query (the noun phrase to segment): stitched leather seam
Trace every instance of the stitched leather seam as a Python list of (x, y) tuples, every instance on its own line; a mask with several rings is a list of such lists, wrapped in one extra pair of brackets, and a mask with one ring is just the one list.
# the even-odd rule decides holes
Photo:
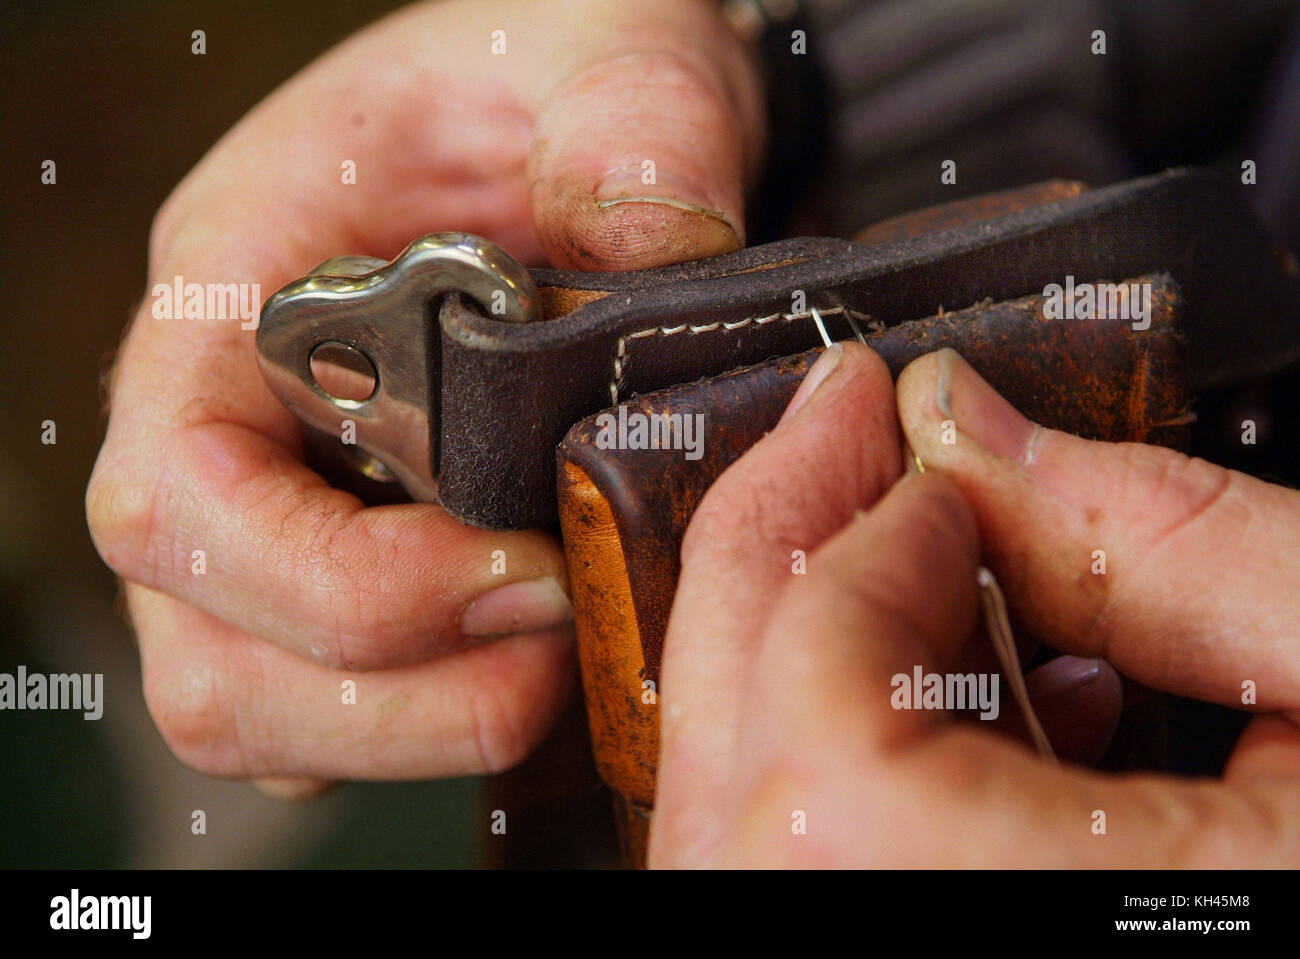
[[(628, 358), (628, 345), (632, 340), (656, 336), (671, 336), (686, 332), (693, 335), (717, 331), (734, 331), (750, 325), (761, 326), (780, 320), (787, 322), (812, 318), (814, 312), (810, 309), (796, 313), (777, 312), (769, 315), (749, 317), (735, 322), (720, 321), (703, 325), (682, 324), (670, 327), (657, 326), (644, 329), (619, 337), (609, 388), (612, 405), (617, 405), (620, 398), (621, 385), (626, 373)], [(863, 320), (874, 329), (878, 326), (866, 315), (841, 305), (817, 309), (819, 316), (826, 317), (850, 313), (856, 318)]]

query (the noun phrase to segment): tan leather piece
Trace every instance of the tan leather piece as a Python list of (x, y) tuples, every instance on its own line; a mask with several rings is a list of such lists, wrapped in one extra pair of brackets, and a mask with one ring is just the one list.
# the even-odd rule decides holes
[(574, 608), (580, 663), (596, 765), (601, 776), (627, 803), (648, 808), (653, 805), (659, 738), (657, 695), (643, 687), (645, 669), (640, 633), (620, 534), (610, 503), (581, 468), (568, 461), (560, 472), (558, 487), (559, 510)]
[(607, 291), (589, 290), (552, 286), (544, 286), (539, 289), (539, 297), (542, 315), (547, 320), (556, 319), (586, 304), (603, 298), (611, 294)]

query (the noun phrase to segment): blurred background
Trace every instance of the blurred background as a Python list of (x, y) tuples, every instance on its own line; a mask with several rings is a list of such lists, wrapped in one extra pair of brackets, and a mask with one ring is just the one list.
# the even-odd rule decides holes
[[(78, 712), (0, 712), (0, 866), (473, 866), (502, 862), (486, 827), (485, 794), (497, 786), (479, 779), (403, 784), (349, 784), (316, 801), (294, 805), (265, 798), (245, 784), (216, 781), (187, 770), (169, 754), (145, 712), (133, 641), (115, 609), (116, 583), (89, 543), (81, 497), (102, 436), (100, 377), (134, 303), (144, 294), (147, 235), (152, 215), (176, 182), (246, 110), (325, 48), (399, 4), (375, 0), (321, 0), (61, 3), (7, 0), (0, 15), (0, 64), (6, 108), (0, 231), (4, 246), (4, 379), (15, 402), (0, 427), (0, 671), (104, 673), (107, 708), (100, 722), (85, 722)], [(829, 26), (824, 52), (837, 75), (828, 92), (829, 170), (809, 195), (808, 228), (845, 235), (872, 220), (931, 203), (1055, 176), (1105, 182), (1185, 162), (1239, 166), (1242, 156), (1260, 160), (1259, 205), (1276, 230), (1296, 240), (1300, 78), (1294, 2), (1233, 3), (846, 2), (812, 3), (813, 20)], [(1196, 450), (1217, 461), (1295, 485), (1300, 384), (1295, 372), (1199, 401)], [(540, 798), (535, 843), (516, 860), (524, 863), (599, 864), (609, 860), (602, 796), (590, 768), (545, 755), (518, 774)], [(1212, 772), (1231, 740), (1235, 719), (1176, 704), (1198, 716), (1167, 748), (1170, 767)], [(1113, 46), (1105, 61), (1059, 52), (1094, 21), (1108, 25)], [(939, 196), (930, 157), (954, 156), (963, 172), (957, 189)], [(1243, 449), (1237, 424), (1250, 415), (1260, 423), (1259, 445)], [(974, 101), (962, 76), (1002, 76)], [(192, 836), (190, 813), (205, 810), (210, 836)], [(39, 182), (44, 159), (57, 160), (57, 186)], [(207, 55), (189, 52), (193, 29), (206, 30)], [(56, 422), (57, 443), (40, 442), (45, 420)]]

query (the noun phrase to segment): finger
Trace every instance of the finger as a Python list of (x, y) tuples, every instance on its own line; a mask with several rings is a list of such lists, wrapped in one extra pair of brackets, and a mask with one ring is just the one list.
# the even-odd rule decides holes
[[(1031, 704), (1057, 757), (1065, 761), (1092, 765), (1101, 759), (1110, 743), (1121, 717), (1123, 703), (1121, 679), (1112, 666), (1103, 660), (1061, 656), (1026, 674), (1025, 681)], [(999, 719), (1000, 729), (1026, 743), (1033, 742), (1021, 711), (1009, 697)]]
[(566, 81), (540, 111), (529, 168), (532, 209), (542, 247), (555, 265), (596, 270), (631, 270), (730, 252), (744, 246), (743, 195), (762, 150), (762, 111), (756, 72), (716, 9), (704, 4), (656, 4), (634, 4), (635, 30), (627, 22), (613, 25), (602, 54)]
[(253, 781), (253, 785), (261, 792), (271, 798), (292, 802), (304, 801), (316, 798), (330, 791), (335, 785), (334, 781), (305, 778), (261, 778)]
[[(327, 661), (375, 667), (400, 664), (456, 645), (454, 610), (482, 591), (482, 557), (505, 546), (510, 576), (562, 580), (562, 560), (553, 541), (532, 535), (506, 537), (454, 530), (434, 507), (370, 513), (287, 462), (261, 435), (293, 454), (302, 452), (298, 423), (267, 389), (254, 360), (253, 334), (239, 319), (183, 320), (156, 316), (146, 300), (123, 348), (112, 391), (114, 413), (88, 492), (87, 511), (96, 545), (118, 573), (187, 597), (247, 630)], [(438, 228), (483, 233), (525, 258), (536, 258), (523, 171), (538, 106), (558, 83), (610, 48), (599, 39), (629, 28), (638, 13), (629, 7), (616, 23), (602, 5), (566, 5), (559, 20), (538, 17), (541, 6), (520, 5), (503, 12), (475, 4), (441, 4), (404, 10), (340, 46), (259, 105), (202, 161), (159, 213), (151, 239), (150, 272), (153, 279), (250, 284), (258, 300), (327, 256), (345, 251), (392, 256), (410, 237)], [(357, 587), (341, 586), (325, 603), (313, 602), (303, 635), (284, 622), (310, 584), (295, 583), (297, 565), (318, 571), (335, 583), (360, 573)], [(213, 532), (230, 588), (205, 588), (185, 575), (198, 529)], [(520, 605), (562, 610), (552, 587), (541, 585), (514, 597)], [(429, 603), (430, 585), (476, 569), (463, 588)], [(567, 37), (582, 19), (601, 28), (580, 44), (551, 42), (548, 31)], [(500, 597), (480, 605), (532, 629), (545, 623), (502, 605)], [(449, 27), (484, 39), (483, 44), (429, 44)], [(516, 39), (507, 56), (494, 56), (489, 39), (498, 28)], [(345, 530), (347, 569), (324, 547)], [(355, 184), (338, 176), (343, 160), (356, 165)], [(157, 471), (161, 449), (181, 460)], [(272, 540), (265, 571), (258, 557)], [(420, 589), (413, 572), (431, 573)]]
[[(328, 662), (374, 667), (398, 664), (456, 646), (458, 610), (487, 589), (521, 579), (562, 580), (562, 559), (553, 540), (533, 534), (502, 536), (460, 531), (433, 505), (368, 512), (289, 460), (302, 449), (297, 421), (270, 393), (256, 365), (253, 332), (239, 317), (197, 320), (157, 315), (147, 299), (124, 346), (113, 384), (113, 416), (86, 498), (93, 538), (109, 565), (125, 576), (183, 595), (242, 628)], [(406, 11), (347, 42), (269, 97), (212, 150), (160, 210), (151, 236), (151, 279), (249, 284), (253, 319), (263, 297), (325, 257), (344, 251), (391, 255), (413, 236), (437, 228), (471, 230), (526, 247), (532, 234), (509, 236), (510, 224), (529, 222), (522, 172), (536, 109), (509, 91), (524, 87), (522, 56), (503, 63), (484, 46), (429, 44), (443, 16), (462, 16), (461, 30), (489, 14), (479, 5), (432, 5)], [(552, 586), (541, 585), (514, 597), (522, 606), (564, 608)], [(478, 606), (529, 629), (545, 624), (506, 607), (499, 597)], [(504, 548), (510, 574), (488, 582), (486, 557)], [(187, 576), (197, 549), (213, 561), (206, 577)], [(343, 160), (356, 164), (356, 184), (342, 182), (338, 171)], [(481, 79), (494, 71), (506, 79), (490, 86)], [(478, 633), (500, 623), (476, 623)]]
[[(665, 829), (658, 812), (650, 847), (659, 865), (704, 862), (827, 865), (827, 839), (812, 843), (791, 824), (800, 820), (852, 856), (871, 857), (871, 846), (896, 835), (894, 806), (914, 800), (895, 790), (890, 768), (897, 757), (952, 723), (944, 709), (914, 709), (911, 692), (898, 681), (910, 681), (917, 671), (932, 675), (954, 661), (975, 620), (978, 553), (974, 521), (954, 484), (935, 475), (911, 475), (897, 483), (873, 508), (858, 515), (809, 556), (809, 573), (787, 586), (763, 632), (743, 706), (736, 764), (729, 776), (728, 830), (696, 835), (694, 847), (680, 841), (685, 830)], [(983, 677), (979, 699), (988, 706), (991, 678)], [(706, 808), (688, 809), (696, 822), (705, 819)], [(669, 784), (660, 778), (660, 797)]]
[(862, 512), (809, 556), (809, 574), (788, 586), (765, 631), (757, 655), (749, 710), (765, 709), (769, 718), (760, 725), (744, 722), (745, 729), (766, 739), (766, 749), (795, 756), (810, 731), (833, 732), (844, 741), (878, 753), (916, 736), (917, 729), (948, 718), (944, 711), (913, 710), (896, 679), (911, 679), (917, 666), (925, 674), (944, 669), (955, 659), (975, 620), (978, 547), (973, 519), (956, 486), (937, 476), (910, 475), (891, 489), (872, 509)]
[(1272, 715), (1255, 716), (1243, 731), (1224, 770), (1224, 779), (1230, 782), (1246, 782), (1264, 779), (1275, 779), (1293, 782), (1300, 781), (1300, 735), (1295, 718)]
[[(787, 589), (765, 635), (745, 718), (741, 750), (747, 775), (735, 777), (732, 787), (741, 802), (736, 844), (722, 848), (722, 860), (826, 865), (827, 843), (809, 842), (814, 830), (833, 830), (836, 847), (848, 851), (837, 863), (900, 867), (1209, 867), (1300, 864), (1300, 797), (1293, 771), (1300, 769), (1300, 729), (1278, 719), (1242, 747), (1231, 786), (1156, 776), (1104, 776), (1050, 763), (973, 723), (947, 723), (941, 710), (894, 710), (887, 687), (889, 671), (942, 664), (975, 610), (972, 579), (976, 559), (973, 520), (956, 509), (942, 522), (945, 479), (928, 474), (903, 480), (868, 514), (828, 541), (813, 558), (832, 575)], [(911, 585), (906, 595), (934, 600), (900, 607), (901, 579), (875, 585), (875, 570), (864, 557), (884, 536), (893, 549), (886, 567)], [(792, 814), (808, 826), (805, 834), (791, 829)], [(930, 517), (927, 533), (917, 536), (920, 518)]]
[[(415, 237), (434, 230), (458, 230), (485, 235), (527, 262), (539, 259), (523, 176), (538, 100), (584, 61), (583, 45), (551, 45), (546, 31), (571, 29), (564, 17), (556, 24), (538, 16), (539, 4), (518, 4), (504, 12), (476, 3), (454, 2), (408, 7), (347, 40), (272, 93), (225, 136), (172, 193), (155, 218), (150, 238), (149, 283), (243, 283), (254, 297), (248, 317), (185, 319), (156, 316), (152, 295), (139, 308), (113, 377), (107, 451), (149, 461), (163, 431), (214, 421), (242, 425), (296, 451), (301, 446), (297, 421), (268, 389), (256, 364), (253, 326), (263, 299), (326, 258), (346, 252), (390, 258)], [(493, 56), (489, 39), (493, 30), (515, 30), (562, 54), (547, 56), (533, 45), (519, 45), (512, 56)], [(484, 43), (430, 43), (450, 29), (464, 36), (483, 36)], [(344, 162), (355, 167), (355, 183), (341, 175)]]
[[(1300, 549), (1300, 494), (1163, 449), (1142, 445), (1091, 442), (1036, 426), (1017, 414), (954, 351), (946, 350), (915, 360), (898, 379), (899, 413), (908, 442), (929, 469), (943, 471), (957, 482), (976, 512), (989, 560), (1020, 617), (1045, 640), (1078, 655), (1104, 657), (1123, 673), (1156, 688), (1239, 706), (1247, 680), (1260, 687), (1260, 708), (1300, 708), (1300, 607), (1291, 601)], [(957, 443), (943, 443), (941, 423), (955, 420)]]
[[(127, 579), (178, 596), (238, 628), (321, 664), (358, 669), (389, 668), (451, 653), (485, 637), (550, 629), (572, 618), (562, 558), (551, 539), (541, 532), (489, 533), (460, 524), (436, 507), (417, 504), (364, 508), (356, 498), (331, 487), (271, 441), (231, 424), (211, 424), (178, 431), (155, 475), (91, 484), (89, 512), (100, 517), (92, 528), (106, 562)], [(141, 487), (152, 490), (150, 500), (137, 510), (115, 499), (136, 496)]]
[[(1063, 655), (1025, 674), (1026, 688), (1036, 715), (1058, 758), (1086, 764), (1095, 763), (1102, 757), (1113, 735), (1121, 714), (1123, 702), (1121, 679), (1106, 661)], [(949, 670), (956, 674), (1002, 674), (999, 686), (1002, 695), (1010, 690), (1000, 662), (989, 637), (986, 624), (980, 619)], [(1018, 703), (1011, 695), (1003, 695), (997, 718), (986, 721), (976, 718), (979, 725), (1033, 746), (1034, 741)], [(1040, 644), (1024, 630), (1015, 630), (1022, 666)]]
[[(545, 141), (561, 132), (541, 121), (563, 101), (594, 110), (584, 120), (588, 134), (611, 142), (617, 137), (594, 128), (607, 122), (632, 138), (639, 132), (623, 111), (635, 109), (640, 121), (661, 125), (680, 108), (682, 125), (717, 121), (718, 127), (702, 131), (701, 141), (727, 137), (737, 128), (745, 143), (738, 162), (726, 152), (692, 154), (689, 141), (671, 155), (683, 159), (680, 176), (712, 161), (744, 164), (735, 182), (755, 179), (762, 154), (763, 110), (757, 71), (716, 7), (693, 0), (573, 0), (559, 6), (547, 0), (525, 0), (506, 6), (456, 0), (401, 9), (329, 51), (256, 107), (195, 168), (158, 215), (153, 235), (154, 260), (198, 260), (215, 245), (223, 258), (275, 272), (287, 269), (281, 283), (341, 250), (390, 257), (419, 233), (435, 229), (465, 230), (492, 238), (526, 263), (539, 259), (525, 166), (550, 153)], [(644, 85), (650, 103), (628, 91), (636, 71), (602, 75), (605, 66), (624, 57), (643, 57), (664, 83)], [(563, 149), (585, 168), (599, 156), (570, 143)], [(730, 101), (727, 110), (704, 103), (714, 95), (694, 96), (701, 84)], [(561, 167), (548, 161), (530, 181), (562, 175)], [(340, 177), (342, 161), (355, 161), (354, 183)], [(594, 83), (609, 86), (593, 100), (580, 94)], [(698, 177), (709, 188), (729, 181)], [(676, 62), (682, 85), (671, 82)], [(692, 103), (675, 102), (690, 91)]]
[[(1101, 865), (1176, 868), (1298, 868), (1300, 860), (1300, 726), (1280, 716), (1253, 717), (1240, 738), (1224, 772), (1222, 783), (1149, 776), (1080, 779), (1078, 790), (1087, 798), (1079, 805), (1107, 811), (1105, 837), (1074, 832), (1076, 862)], [(1102, 852), (1095, 838), (1113, 840), (1115, 848)], [(1073, 827), (1074, 814), (1066, 820)]]
[(846, 523), (858, 508), (873, 503), (901, 472), (896, 420), (890, 407), (892, 386), (887, 368), (875, 353), (854, 344), (834, 345), (811, 369), (790, 407), (796, 411), (717, 479), (697, 510), (683, 540), (681, 572), (664, 648), (662, 695), (662, 754), (658, 774), (657, 823), (711, 830), (717, 818), (676, 815), (674, 803), (706, 802), (727, 790), (726, 780), (734, 754), (737, 718), (758, 636), (781, 589), (798, 577), (798, 551), (809, 557), (821, 541)]
[[(894, 800), (888, 807), (891, 841), (878, 843), (877, 853), (888, 855), (887, 864), (897, 867), (952, 867), (954, 863), (990, 868), (1188, 868), (1295, 867), (1300, 864), (1300, 794), (1294, 774), (1223, 783), (1154, 775), (1106, 775), (1077, 767), (1045, 763), (1020, 747), (962, 723), (951, 726), (945, 735), (923, 739), (877, 774), (888, 779)], [(1293, 731), (1274, 745), (1289, 769), (1300, 765), (1300, 733)], [(879, 810), (857, 811), (879, 822)]]
[(145, 697), (150, 713), (171, 750), (186, 764), (213, 776), (266, 779), (415, 779), (498, 771), (514, 764), (538, 743), (572, 691), (568, 628), (516, 636), (431, 663), (361, 674), (346, 674), (302, 660), (161, 593), (130, 585), (127, 594), (141, 649)]
[[(692, 726), (696, 742), (702, 726), (721, 733), (729, 724), (695, 723), (695, 712), (717, 719), (730, 716), (753, 646), (751, 638), (758, 633), (779, 593), (804, 565), (798, 560), (851, 518), (855, 510), (876, 500), (900, 473), (896, 425), (887, 407), (891, 384), (886, 367), (876, 354), (855, 344), (835, 344), (813, 366), (790, 406), (797, 411), (751, 449), (715, 482), (695, 513), (683, 541), (681, 573), (665, 648), (663, 691), (672, 704), (665, 719), (665, 737), (679, 724)], [(672, 623), (684, 625), (679, 636)]]

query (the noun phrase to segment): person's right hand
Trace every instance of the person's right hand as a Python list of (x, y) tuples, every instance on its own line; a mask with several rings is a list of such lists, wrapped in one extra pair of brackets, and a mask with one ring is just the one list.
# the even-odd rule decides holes
[[(90, 530), (104, 560), (122, 576), (142, 658), (146, 701), (168, 745), (187, 764), (213, 775), (277, 780), (280, 789), (309, 791), (315, 778), (429, 778), (501, 769), (515, 763), (542, 737), (573, 685), (563, 557), (551, 538), (538, 532), (491, 533), (464, 527), (432, 504), (367, 508), (303, 466), (301, 427), (265, 386), (255, 360), (254, 333), (234, 320), (157, 319), (147, 298), (138, 311), (110, 383), (112, 419), (86, 495)], [(483, 234), (525, 262), (591, 269), (634, 269), (726, 252), (743, 246), (742, 192), (756, 174), (763, 143), (761, 91), (750, 59), (713, 4), (694, 0), (557, 2), (427, 4), (402, 11), (352, 38), (295, 77), (248, 114), (180, 184), (157, 215), (151, 234), (148, 283), (258, 283), (263, 297), (331, 255), (357, 253), (390, 258), (415, 236), (442, 229)], [(495, 549), (507, 553), (506, 576), (491, 572)], [(355, 680), (355, 704), (344, 703), (343, 680)], [(344, 161), (355, 162), (355, 184), (342, 182)], [(194, 572), (199, 549), (207, 571)]]
[[(723, 473), (697, 508), (682, 543), (682, 570), (667, 630), (659, 696), (662, 744), (648, 859), (656, 867), (1205, 868), (1300, 865), (1300, 598), (1295, 593), (1300, 495), (1165, 449), (1088, 441), (1031, 425), (950, 349), (916, 359), (900, 374), (896, 392), (903, 433), (927, 472), (902, 478), (889, 372), (880, 357), (850, 342), (827, 350), (812, 368), (777, 426)], [(1138, 773), (1116, 774), (1048, 762), (997, 726), (962, 709), (910, 708), (895, 680), (915, 673), (964, 674), (989, 641), (977, 618), (977, 572), (983, 557), (995, 565), (1021, 622), (1068, 653), (1034, 672), (1068, 667), (1029, 692), (1051, 741), (1096, 717), (1108, 668), (1080, 674), (1078, 657), (1105, 656), (1128, 675), (1172, 691), (1256, 711), (1219, 780)], [(1107, 549), (1108, 571), (1093, 578), (1091, 550)], [(806, 550), (806, 565), (792, 576), (791, 551)], [(1240, 699), (1245, 680), (1256, 682), (1256, 702)]]
[[(1300, 493), (1160, 447), (1094, 442), (1042, 427), (1024, 418), (953, 350), (943, 350), (913, 361), (900, 375), (896, 391), (904, 437), (929, 470), (947, 475), (961, 489), (976, 518), (986, 559), (1025, 628), (1055, 648), (1080, 656), (1104, 658), (1123, 674), (1158, 689), (1263, 714), (1252, 723), (1256, 734), (1300, 721)], [(955, 422), (956, 443), (944, 442), (944, 421)]]

